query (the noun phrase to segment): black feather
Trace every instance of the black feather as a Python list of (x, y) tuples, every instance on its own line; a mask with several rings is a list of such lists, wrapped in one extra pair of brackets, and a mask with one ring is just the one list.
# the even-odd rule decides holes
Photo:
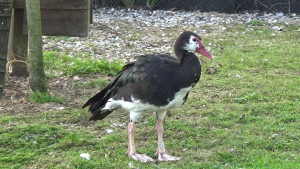
[(101, 120), (103, 119), (108, 115), (114, 111), (112, 110), (101, 110), (105, 105), (107, 102), (109, 98), (111, 98), (116, 91), (117, 90), (115, 84), (124, 72), (126, 70), (133, 66), (135, 63), (135, 61), (124, 66), (112, 83), (109, 84), (103, 89), (98, 93), (92, 97), (84, 104), (82, 108), (84, 108), (88, 106), (90, 106), (89, 111), (93, 114), (90, 120)]
[(103, 119), (108, 115), (114, 111), (112, 110), (106, 110), (108, 109), (104, 110), (98, 109), (98, 111), (94, 112), (90, 119), (88, 120), (102, 120)]
[[(139, 56), (136, 62), (129, 63), (123, 67), (114, 80), (98, 93), (87, 101), (83, 106), (83, 108), (90, 106), (89, 111), (93, 114), (90, 120), (101, 120), (114, 111), (114, 110), (103, 109), (108, 101), (109, 99), (126, 101), (127, 102), (132, 102), (133, 98), (143, 103), (148, 103), (154, 106), (162, 107), (169, 104), (170, 101), (174, 99), (176, 93), (183, 88), (192, 87), (198, 82), (201, 74), (201, 66), (198, 57), (192, 53), (182, 48), (188, 41), (191, 35), (197, 36), (200, 39), (197, 35), (191, 32), (183, 32), (176, 41), (174, 47), (174, 51), (177, 57), (176, 58), (169, 55), (161, 54), (157, 55), (151, 54)], [(184, 103), (188, 96), (188, 92), (183, 99)]]

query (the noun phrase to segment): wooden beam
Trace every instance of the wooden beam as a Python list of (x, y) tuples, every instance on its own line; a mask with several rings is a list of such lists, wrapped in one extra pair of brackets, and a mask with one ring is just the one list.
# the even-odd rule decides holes
[[(85, 10), (89, 9), (89, 0), (40, 0), (41, 8), (42, 9), (81, 9)], [(25, 8), (25, 0), (14, 0), (14, 8)]]
[[(89, 13), (89, 10), (78, 10), (48, 9), (41, 9), (42, 35), (49, 36), (68, 36), (85, 37), (89, 34), (88, 33)], [(27, 36), (27, 25), (26, 14), (24, 15), (23, 34)]]

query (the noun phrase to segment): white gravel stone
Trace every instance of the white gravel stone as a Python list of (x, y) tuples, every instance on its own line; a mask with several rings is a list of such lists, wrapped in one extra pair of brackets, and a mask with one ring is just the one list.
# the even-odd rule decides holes
[(81, 153), (80, 156), (82, 158), (87, 159), (85, 160), (90, 160), (90, 154), (88, 153)]
[(114, 131), (112, 129), (108, 129), (105, 131), (109, 134), (112, 134)]

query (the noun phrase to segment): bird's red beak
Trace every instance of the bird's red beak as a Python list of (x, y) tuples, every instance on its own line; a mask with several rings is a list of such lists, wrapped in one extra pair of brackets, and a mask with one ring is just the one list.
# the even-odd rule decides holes
[(213, 60), (214, 58), (205, 48), (202, 42), (197, 38), (196, 38), (199, 44), (199, 47), (196, 51), (201, 54), (207, 57), (208, 58)]

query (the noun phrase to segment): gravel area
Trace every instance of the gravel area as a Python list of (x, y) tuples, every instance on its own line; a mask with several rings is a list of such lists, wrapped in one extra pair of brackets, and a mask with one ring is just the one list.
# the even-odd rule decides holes
[(90, 26), (89, 36), (82, 38), (77, 37), (61, 38), (43, 38), (44, 46), (44, 50), (56, 50), (63, 53), (67, 53), (70, 57), (73, 55), (88, 55), (95, 59), (122, 60), (126, 63), (136, 59), (134, 56), (150, 53), (169, 53), (173, 54), (173, 42), (182, 30), (190, 30), (195, 32), (202, 36), (213, 33), (219, 33), (226, 32), (228, 28), (236, 26), (238, 24), (245, 24), (253, 20), (258, 20), (267, 25), (275, 31), (282, 31), (282, 27), (294, 24), (300, 25), (300, 16), (296, 14), (286, 15), (282, 13), (254, 13), (234, 14), (214, 13), (216, 12), (205, 13), (197, 11), (191, 12), (154, 10), (156, 11), (128, 9), (116, 9), (112, 8), (108, 9), (102, 8), (93, 10), (93, 22)]

